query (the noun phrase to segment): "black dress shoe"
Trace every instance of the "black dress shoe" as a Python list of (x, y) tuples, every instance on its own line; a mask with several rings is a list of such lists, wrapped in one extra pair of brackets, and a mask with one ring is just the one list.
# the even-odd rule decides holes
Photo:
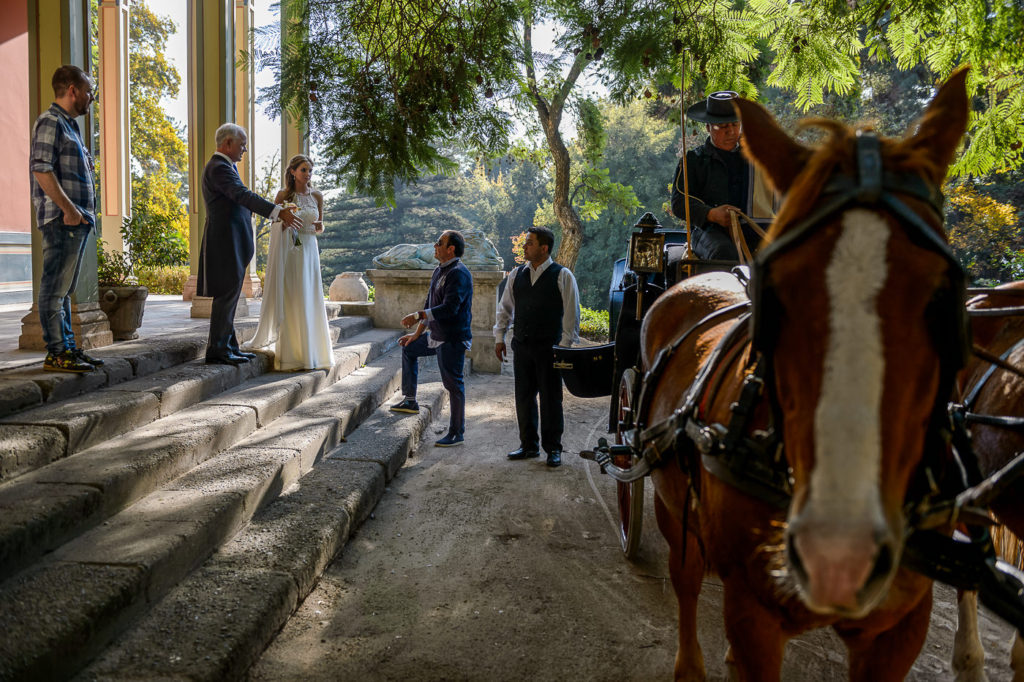
[(561, 466), (561, 450), (553, 450), (547, 454), (547, 458), (546, 462), (548, 466), (553, 468)]
[(227, 355), (218, 355), (214, 356), (207, 356), (205, 360), (206, 364), (212, 364), (238, 366), (248, 361), (248, 360), (239, 356)]
[(534, 458), (539, 456), (539, 450), (529, 450), (521, 447), (513, 452), (508, 453), (507, 458), (511, 460), (520, 460), (530, 458)]
[(232, 352), (232, 354), (240, 356), (248, 360), (256, 359), (257, 355), (253, 353), (242, 351), (238, 351)]

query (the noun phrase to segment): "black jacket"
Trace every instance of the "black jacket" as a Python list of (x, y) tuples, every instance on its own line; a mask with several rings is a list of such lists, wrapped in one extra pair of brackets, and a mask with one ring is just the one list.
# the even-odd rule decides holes
[(229, 293), (242, 281), (249, 263), (254, 255), (253, 231), (251, 217), (253, 212), (269, 217), (275, 205), (245, 187), (232, 163), (215, 153), (205, 167), (202, 178), (202, 191), (207, 211), (199, 263), (197, 293), (202, 296), (217, 296)]
[[(749, 162), (743, 159), (744, 167), (748, 169), (747, 195), (741, 203), (736, 204), (730, 199), (727, 168), (716, 152), (709, 138), (705, 144), (688, 152), (686, 158), (690, 199), (690, 216), (692, 224), (696, 227), (704, 227), (707, 222), (707, 214), (711, 209), (723, 204), (734, 204), (745, 213), (752, 216), (750, 191), (753, 184), (752, 170)], [(682, 160), (679, 161), (674, 178), (671, 203), (673, 214), (680, 220), (685, 221), (686, 217), (683, 184)]]
[(433, 319), (429, 322), (428, 327), (432, 340), (445, 342), (464, 342), (472, 339), (471, 327), (472, 315), (473, 282), (471, 273), (460, 259), (453, 259), (453, 263), (435, 268), (424, 309), (429, 309)]

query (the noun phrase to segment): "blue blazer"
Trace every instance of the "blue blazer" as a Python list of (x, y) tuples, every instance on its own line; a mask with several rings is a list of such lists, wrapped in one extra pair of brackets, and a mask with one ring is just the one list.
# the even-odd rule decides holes
[(269, 217), (275, 205), (249, 190), (241, 180), (233, 164), (218, 154), (214, 154), (205, 167), (202, 178), (202, 191), (207, 211), (200, 256), (197, 288), (200, 296), (219, 296), (231, 293), (243, 279), (246, 269), (254, 254), (253, 232), (251, 218), (253, 212)]
[(472, 339), (471, 331), (473, 284), (470, 272), (460, 259), (456, 259), (453, 263), (435, 268), (426, 300), (425, 309), (429, 310), (433, 319), (427, 324), (431, 336), (435, 341), (450, 342), (464, 342)]

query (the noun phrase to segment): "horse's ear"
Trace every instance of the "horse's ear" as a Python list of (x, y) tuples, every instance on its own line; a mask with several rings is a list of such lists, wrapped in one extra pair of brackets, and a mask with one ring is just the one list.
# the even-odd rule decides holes
[(968, 114), (968, 102), (965, 84), (969, 67), (962, 67), (947, 79), (925, 111), (919, 122), (917, 130), (907, 141), (910, 147), (920, 152), (932, 160), (942, 176), (933, 180), (941, 182), (954, 157), (957, 148), (967, 126)]
[(769, 112), (762, 106), (749, 100), (737, 99), (732, 101), (737, 110), (743, 127), (743, 146), (748, 157), (765, 170), (777, 191), (782, 195), (790, 188), (798, 174), (802, 171), (811, 151), (793, 139), (777, 125)]

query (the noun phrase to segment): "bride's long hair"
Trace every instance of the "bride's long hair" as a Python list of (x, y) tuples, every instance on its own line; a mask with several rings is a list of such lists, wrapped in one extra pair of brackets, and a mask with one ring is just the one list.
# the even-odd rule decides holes
[[(290, 159), (285, 172), (285, 185), (286, 193), (284, 201), (289, 202), (294, 202), (296, 195), (295, 179), (292, 171), (296, 169), (304, 163), (309, 163), (312, 169), (314, 165), (310, 159), (306, 155), (300, 154), (296, 154)], [(311, 182), (308, 189), (312, 189)]]

